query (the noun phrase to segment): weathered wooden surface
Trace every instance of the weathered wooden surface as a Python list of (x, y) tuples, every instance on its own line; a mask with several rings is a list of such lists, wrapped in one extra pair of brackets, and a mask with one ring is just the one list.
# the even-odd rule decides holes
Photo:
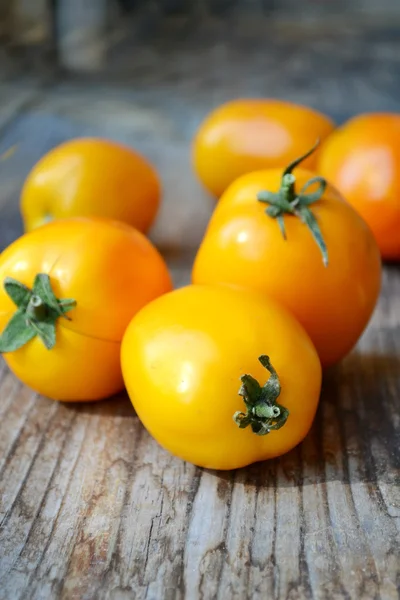
[[(146, 434), (125, 395), (92, 405), (61, 404), (39, 397), (17, 382), (0, 361), (0, 599), (158, 600), (163, 599), (302, 599), (397, 600), (400, 588), (400, 268), (395, 266), (385, 268), (382, 297), (370, 327), (353, 353), (340, 365), (326, 373), (320, 408), (313, 429), (303, 444), (283, 458), (225, 474), (196, 468), (168, 455)], [(159, 69), (162, 45), (139, 52), (139, 66), (131, 72), (131, 87), (36, 81), (3, 79), (0, 83), (0, 152), (17, 143), (17, 152), (0, 166), (0, 246), (4, 246), (21, 232), (17, 206), (19, 189), (29, 168), (48, 148), (74, 135), (103, 134), (131, 143), (154, 161), (164, 181), (165, 203), (153, 236), (170, 262), (177, 286), (188, 280), (191, 260), (212, 208), (212, 201), (202, 193), (190, 170), (188, 143), (200, 119), (214, 105), (239, 93), (281, 96), (314, 105), (341, 119), (358, 110), (399, 110), (398, 80), (400, 39), (379, 31), (351, 37), (348, 33), (312, 40), (298, 31), (296, 40), (268, 40), (266, 53), (247, 39), (239, 51), (237, 42), (207, 47), (201, 59), (195, 47), (180, 53), (169, 47), (169, 61)]]

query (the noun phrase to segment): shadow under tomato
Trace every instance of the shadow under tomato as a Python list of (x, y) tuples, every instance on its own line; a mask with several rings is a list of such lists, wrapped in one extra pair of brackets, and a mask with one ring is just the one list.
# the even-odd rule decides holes
[(136, 413), (132, 405), (126, 392), (123, 391), (109, 398), (102, 400), (90, 402), (63, 402), (62, 405), (68, 410), (83, 414), (106, 416), (115, 417), (134, 418), (136, 417)]

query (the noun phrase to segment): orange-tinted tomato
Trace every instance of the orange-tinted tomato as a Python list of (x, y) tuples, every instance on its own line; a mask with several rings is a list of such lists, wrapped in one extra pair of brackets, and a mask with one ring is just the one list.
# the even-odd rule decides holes
[[(219, 469), (233, 469), (281, 455), (301, 442), (310, 429), (318, 404), (321, 381), (321, 366), (311, 341), (296, 320), (274, 301), (249, 290), (237, 290), (222, 286), (188, 286), (165, 295), (146, 306), (133, 318), (124, 336), (121, 352), (124, 380), (133, 405), (144, 425), (160, 444), (179, 457), (204, 467)], [(264, 414), (266, 397), (278, 407), (278, 414), (269, 420)], [(246, 411), (245, 398), (256, 404), (248, 423), (242, 421)], [(268, 388), (261, 390), (266, 381)]]
[(400, 261), (400, 114), (365, 114), (352, 119), (334, 132), (326, 141), (321, 150), (318, 171), (334, 185), (361, 215), (369, 225), (376, 238), (383, 257)]
[[(148, 302), (171, 289), (171, 281), (164, 261), (148, 240), (138, 231), (122, 223), (99, 219), (76, 219), (55, 221), (21, 237), (7, 248), (0, 256), (0, 332), (4, 332), (11, 318), (16, 312), (16, 307), (3, 286), (9, 277), (32, 289), (37, 274), (49, 275), (52, 291), (58, 300), (74, 299), (77, 305), (65, 314), (70, 320), (61, 317), (55, 320), (55, 346), (48, 350), (38, 335), (14, 351), (5, 351), (4, 358), (11, 369), (24, 383), (40, 393), (58, 400), (95, 400), (109, 396), (123, 388), (120, 360), (120, 343), (126, 327), (134, 314)], [(44, 321), (51, 312), (46, 299)]]
[(95, 138), (84, 138), (68, 141), (53, 149), (38, 162), (28, 176), (23, 188), (21, 200), (21, 210), (26, 232), (54, 219), (78, 216), (98, 216), (126, 222), (145, 233), (153, 222), (158, 210), (160, 198), (160, 185), (156, 172), (146, 159), (129, 147), (107, 140)]
[[(210, 193), (218, 198), (236, 178), (246, 173), (264, 168), (283, 167), (306, 151), (319, 139), (324, 139), (334, 128), (333, 122), (326, 116), (312, 109), (280, 100), (243, 99), (229, 102), (215, 109), (204, 121), (197, 132), (193, 145), (193, 159), (194, 167), (201, 181)], [(303, 162), (305, 167), (312, 169), (316, 163), (316, 153)]]
[[(200, 284), (234, 284), (258, 290), (276, 299), (294, 314), (307, 331), (316, 347), (323, 365), (329, 365), (341, 359), (355, 344), (365, 327), (375, 307), (380, 287), (380, 257), (376, 243), (367, 225), (348, 203), (344, 202), (333, 188), (328, 186), (321, 199), (310, 206), (326, 243), (329, 261), (325, 267), (320, 251), (307, 225), (295, 215), (285, 214), (283, 218), (286, 229), (286, 240), (282, 235), (277, 221), (266, 213), (266, 205), (257, 200), (257, 194), (264, 190), (275, 192), (280, 188), (281, 169), (272, 169), (244, 175), (233, 183), (222, 196), (215, 210), (195, 261), (192, 282)], [(299, 168), (293, 173), (296, 177), (295, 187), (299, 191), (314, 174)]]

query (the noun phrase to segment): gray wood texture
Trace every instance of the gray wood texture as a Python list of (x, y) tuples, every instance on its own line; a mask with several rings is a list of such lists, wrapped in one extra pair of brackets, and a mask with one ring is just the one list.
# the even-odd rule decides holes
[(353, 23), (373, 24), (390, 22), (394, 25), (399, 23), (400, 13), (398, 0), (302, 0), (50, 0), (0, 0), (0, 37), (8, 40), (12, 45), (25, 48), (30, 53), (36, 53), (44, 63), (54, 57), (63, 68), (76, 73), (108, 71), (111, 64), (115, 68), (112, 57), (116, 49), (124, 48), (129, 40), (148, 39), (152, 36), (156, 36), (167, 27), (173, 30), (178, 37), (190, 35), (194, 28), (210, 23), (214, 28), (223, 26), (228, 22), (230, 27), (241, 27), (247, 20), (264, 22), (269, 30), (280, 25), (290, 25), (295, 20), (304, 24), (319, 25), (321, 20), (339, 29), (346, 28)]
[[(38, 396), (19, 383), (0, 360), (0, 599), (159, 600), (186, 599), (397, 600), (400, 589), (400, 268), (395, 265), (385, 267), (382, 296), (371, 324), (355, 350), (342, 363), (325, 374), (321, 404), (311, 432), (302, 445), (280, 459), (225, 473), (196, 468), (169, 455), (144, 431), (125, 394), (97, 404), (60, 404)], [(34, 162), (52, 146), (75, 135), (102, 134), (131, 144), (148, 156), (159, 169), (164, 185), (164, 205), (152, 236), (169, 261), (177, 286), (188, 281), (193, 253), (202, 235), (213, 206), (196, 181), (190, 169), (189, 142), (203, 115), (219, 102), (238, 95), (265, 95), (283, 97), (321, 108), (339, 120), (361, 110), (399, 110), (400, 39), (389, 30), (344, 31), (312, 37), (301, 29), (292, 28), (283, 38), (280, 30), (261, 43), (242, 32), (233, 32), (218, 45), (209, 31), (177, 49), (170, 40), (137, 50), (135, 66), (128, 66), (129, 78), (123, 83), (41, 80), (21, 71), (18, 77), (3, 76), (0, 82), (0, 153), (17, 143), (15, 155), (0, 163), (0, 244), (2, 248), (19, 234), (18, 197), (22, 182)], [(209, 42), (199, 54), (200, 39)]]

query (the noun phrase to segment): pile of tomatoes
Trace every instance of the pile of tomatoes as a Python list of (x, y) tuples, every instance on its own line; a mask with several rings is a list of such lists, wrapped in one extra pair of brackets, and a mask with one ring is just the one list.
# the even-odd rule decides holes
[(231, 469), (280, 455), (295, 447), (309, 432), (318, 404), (323, 367), (336, 363), (353, 348), (371, 317), (379, 295), (382, 259), (399, 260), (400, 252), (400, 114), (374, 114), (358, 116), (337, 129), (327, 117), (308, 108), (273, 100), (240, 100), (223, 105), (206, 117), (193, 142), (193, 164), (201, 182), (218, 201), (193, 266), (192, 284), (174, 291), (166, 263), (145, 234), (155, 219), (160, 202), (160, 183), (154, 168), (133, 149), (102, 139), (79, 139), (66, 142), (43, 157), (28, 176), (22, 192), (21, 209), (26, 232), (0, 255), (0, 351), (14, 374), (35, 391), (60, 401), (101, 400), (126, 387), (134, 408), (147, 430), (166, 448), (183, 459), (208, 468)]

